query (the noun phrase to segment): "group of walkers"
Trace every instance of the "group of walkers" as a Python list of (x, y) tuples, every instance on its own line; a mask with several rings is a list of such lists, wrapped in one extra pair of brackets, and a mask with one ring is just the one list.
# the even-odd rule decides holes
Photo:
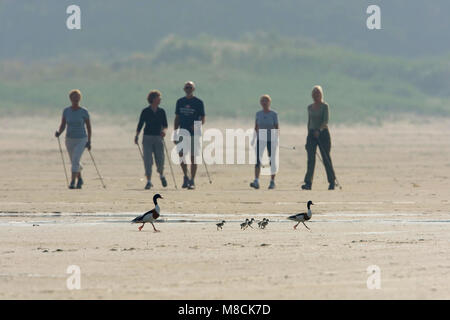
[[(145, 125), (142, 142), (143, 146), (143, 155), (145, 167), (145, 174), (147, 178), (147, 183), (144, 189), (149, 189), (153, 186), (151, 182), (151, 178), (153, 161), (153, 154), (155, 159), (157, 171), (160, 175), (161, 183), (163, 187), (167, 187), (167, 181), (164, 175), (164, 139), (168, 126), (167, 118), (164, 109), (159, 107), (161, 100), (161, 94), (158, 90), (154, 90), (149, 93), (148, 97), (149, 107), (143, 109), (140, 116), (135, 138), (135, 143), (138, 144), (138, 140), (141, 129)], [(194, 147), (195, 140), (202, 137), (194, 135), (194, 121), (201, 121), (202, 125), (205, 123), (205, 113), (203, 101), (194, 96), (195, 84), (191, 81), (187, 81), (184, 86), (185, 96), (177, 100), (176, 107), (174, 125), (174, 130), (180, 129), (184, 129), (188, 131), (191, 137), (191, 149), (190, 147), (191, 162), (190, 175), (189, 175), (187, 163), (182, 149), (179, 154), (181, 158), (181, 167), (184, 174), (182, 188), (195, 189), (195, 177), (197, 170), (197, 165), (194, 160), (194, 157), (199, 155), (199, 149)], [(174, 141), (176, 144), (182, 141)]]
[[(151, 181), (152, 175), (153, 157), (156, 165), (156, 169), (163, 187), (167, 187), (167, 181), (164, 175), (164, 152), (166, 148), (164, 139), (168, 128), (168, 123), (165, 110), (159, 106), (163, 97), (158, 90), (151, 90), (147, 97), (149, 105), (141, 111), (134, 140), (139, 147), (139, 135), (144, 127), (142, 142), (146, 181), (145, 189), (150, 189), (154, 186)], [(308, 134), (306, 143), (307, 159), (307, 170), (304, 180), (303, 190), (311, 190), (314, 172), (317, 147), (319, 148), (326, 170), (330, 190), (334, 189), (336, 180), (330, 156), (331, 142), (328, 126), (329, 114), (329, 105), (323, 101), (323, 89), (319, 86), (315, 86), (312, 91), (313, 103), (308, 106)], [(92, 130), (88, 111), (79, 105), (82, 97), (80, 90), (73, 90), (68, 94), (72, 105), (64, 109), (60, 126), (54, 135), (58, 138), (67, 127), (65, 144), (70, 158), (72, 174), (69, 189), (81, 189), (83, 184), (80, 162), (84, 149), (91, 150), (91, 142)], [(194, 123), (200, 121), (203, 126), (205, 122), (205, 108), (202, 100), (194, 96), (195, 86), (194, 82), (188, 81), (184, 85), (185, 96), (177, 100), (175, 112), (174, 130), (183, 129), (187, 131), (191, 138), (189, 152), (186, 153), (184, 149), (179, 150), (180, 163), (183, 174), (183, 188), (195, 189), (195, 178), (197, 170), (197, 165), (194, 159), (201, 154), (200, 142), (202, 138), (201, 135), (195, 134)], [(261, 165), (262, 148), (267, 147), (268, 156), (271, 162), (275, 160), (276, 154), (272, 152), (271, 129), (279, 129), (278, 115), (271, 107), (271, 98), (268, 94), (260, 97), (261, 110), (257, 112), (255, 121), (256, 151), (255, 180), (249, 185), (253, 188), (260, 189), (259, 180)], [(275, 189), (275, 173), (272, 171), (269, 189)], [(261, 133), (268, 135), (265, 144), (261, 143)], [(173, 139), (175, 144), (179, 144), (183, 137)], [(190, 171), (186, 158), (190, 153)]]

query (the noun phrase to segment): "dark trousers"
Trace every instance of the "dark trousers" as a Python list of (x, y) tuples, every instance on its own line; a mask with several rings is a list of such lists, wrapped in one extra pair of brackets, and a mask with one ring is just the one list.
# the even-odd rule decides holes
[(308, 131), (307, 141), (305, 146), (307, 153), (308, 160), (307, 161), (307, 172), (304, 179), (304, 182), (309, 185), (312, 185), (313, 178), (315, 166), (316, 154), (317, 147), (318, 145), (325, 167), (328, 181), (330, 184), (335, 182), (335, 176), (330, 155), (331, 145), (331, 140), (330, 135), (328, 129), (325, 129), (320, 132), (318, 139), (314, 137), (314, 131), (312, 130)]

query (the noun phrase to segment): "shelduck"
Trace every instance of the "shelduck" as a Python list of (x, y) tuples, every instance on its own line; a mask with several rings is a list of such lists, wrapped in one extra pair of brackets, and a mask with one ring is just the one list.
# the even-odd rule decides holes
[(306, 213), (298, 213), (287, 218), (290, 220), (299, 222), (294, 226), (294, 229), (296, 229), (300, 222), (304, 224), (305, 227), (309, 230), (310, 230), (306, 225), (304, 222), (310, 220), (312, 216), (312, 212), (310, 206), (313, 205), (314, 205), (310, 199), (307, 204), (307, 209), (308, 209)]
[(160, 218), (160, 208), (157, 202), (157, 199), (163, 199), (163, 198), (160, 194), (156, 194), (153, 196), (153, 200), (155, 207), (155, 208), (147, 212), (142, 215), (137, 217), (130, 222), (133, 223), (142, 223), (142, 225), (138, 228), (140, 232), (144, 226), (147, 222), (152, 224), (153, 227), (155, 232), (160, 232), (155, 227), (153, 223), (159, 216)]

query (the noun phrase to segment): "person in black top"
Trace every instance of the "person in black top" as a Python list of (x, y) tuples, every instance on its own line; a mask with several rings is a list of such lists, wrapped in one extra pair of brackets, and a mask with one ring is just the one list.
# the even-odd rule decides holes
[(142, 145), (144, 155), (145, 174), (147, 178), (147, 183), (144, 189), (149, 189), (153, 186), (151, 182), (151, 178), (153, 161), (153, 154), (154, 154), (157, 170), (160, 175), (161, 182), (164, 188), (167, 186), (167, 182), (164, 176), (164, 149), (163, 140), (166, 134), (168, 125), (165, 110), (159, 107), (161, 100), (161, 93), (157, 90), (153, 90), (148, 95), (147, 99), (150, 105), (142, 110), (137, 127), (135, 139), (135, 143), (138, 144), (138, 140), (139, 134), (145, 123)]
[[(191, 177), (189, 180), (187, 166), (182, 149), (179, 153), (181, 160), (181, 167), (184, 173), (183, 188), (195, 189), (194, 179), (197, 171), (197, 166), (194, 162), (195, 157), (201, 155), (201, 133), (197, 135), (194, 134), (194, 121), (201, 121), (202, 126), (205, 122), (205, 113), (203, 101), (194, 96), (195, 86), (194, 82), (189, 81), (184, 84), (184, 89), (186, 96), (179, 99), (176, 104), (176, 110), (175, 112), (176, 116), (174, 122), (174, 129), (176, 130), (180, 128), (188, 131), (191, 136), (191, 146), (190, 150), (191, 158)], [(174, 144), (180, 143), (182, 139), (177, 140), (177, 138), (175, 138)]]

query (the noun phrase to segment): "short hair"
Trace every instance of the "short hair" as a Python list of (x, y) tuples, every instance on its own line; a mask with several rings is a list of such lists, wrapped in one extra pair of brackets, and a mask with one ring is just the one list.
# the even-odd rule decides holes
[(196, 89), (195, 88), (195, 83), (192, 81), (189, 81), (185, 82), (185, 83), (183, 88), (187, 86), (185, 85), (189, 85), (188, 84), (192, 86), (192, 88)]
[(269, 100), (270, 103), (272, 100), (270, 96), (271, 95), (265, 94), (260, 97), (260, 102), (262, 99), (266, 99)]
[(324, 98), (323, 90), (321, 86), (319, 85), (315, 85), (312, 90), (312, 94), (315, 90), (318, 90), (321, 94), (322, 98), (322, 102)]
[(161, 96), (161, 92), (157, 90), (154, 90), (150, 91), (147, 97), (147, 101), (151, 104), (156, 97), (160, 97)]
[(81, 100), (82, 95), (80, 90), (78, 89), (74, 89), (70, 91), (69, 94), (69, 98), (72, 99), (72, 96), (76, 94), (77, 95), (80, 97)]

